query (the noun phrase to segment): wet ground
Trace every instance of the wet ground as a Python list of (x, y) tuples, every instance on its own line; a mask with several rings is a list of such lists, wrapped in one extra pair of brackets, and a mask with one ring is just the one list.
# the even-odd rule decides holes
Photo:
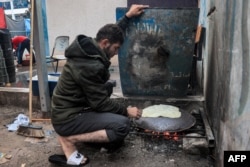
[[(78, 146), (79, 151), (90, 158), (90, 162), (86, 167), (129, 167), (127, 166), (136, 167), (166, 167), (164, 166), (173, 167), (213, 167), (215, 159), (210, 151), (205, 153), (197, 154), (193, 155), (183, 150), (182, 140), (159, 140), (155, 137), (154, 139), (132, 133), (130, 133), (126, 138), (122, 146), (116, 150), (110, 152), (98, 145), (79, 143)], [(41, 139), (19, 135), (15, 132), (8, 131), (6, 125), (12, 123), (17, 116), (21, 113), (28, 115), (28, 105), (18, 106), (14, 102), (19, 99), (15, 97), (12, 102), (8, 101), (9, 104), (0, 103), (0, 167), (51, 167), (58, 166), (48, 162), (48, 156), (55, 154), (62, 154), (61, 146), (57, 143), (57, 135), (54, 131), (49, 121), (45, 121), (33, 122), (34, 125), (42, 126), (45, 137)], [(27, 94), (28, 84), (27, 80), (28, 76), (26, 67), (18, 68), (17, 83), (12, 84), (12, 87), (16, 87), (23, 88)], [(122, 96), (120, 84), (118, 79), (119, 75), (115, 69), (113, 69), (113, 74), (110, 78), (118, 81), (116, 86), (114, 89), (114, 97), (120, 97)], [(39, 117), (41, 114), (39, 107), (34, 110), (33, 115)], [(5, 88), (1, 88), (0, 93), (4, 91)]]
[[(79, 143), (78, 147), (81, 153), (88, 156), (90, 159), (89, 167), (125, 167), (129, 166), (134, 167), (166, 167), (164, 166), (173, 167), (212, 167), (214, 162), (213, 158), (211, 154), (207, 154), (191, 155), (182, 150), (182, 141), (168, 140), (148, 139), (148, 137), (136, 135), (132, 133), (127, 136), (123, 146), (111, 153), (97, 145)], [(5, 106), (1, 106), (0, 120), (1, 124), (0, 128), (0, 151), (2, 155), (6, 154), (8, 158), (1, 157), (0, 164), (1, 167), (41, 167), (58, 166), (48, 162), (48, 158), (50, 155), (63, 153), (60, 146), (57, 141), (57, 134), (54, 132), (50, 122), (42, 122), (34, 123), (32, 124), (42, 126), (45, 133), (45, 137), (40, 139), (19, 135), (15, 132), (9, 132), (5, 126), (13, 121), (14, 118), (20, 113), (28, 113), (27, 109), (18, 107)]]

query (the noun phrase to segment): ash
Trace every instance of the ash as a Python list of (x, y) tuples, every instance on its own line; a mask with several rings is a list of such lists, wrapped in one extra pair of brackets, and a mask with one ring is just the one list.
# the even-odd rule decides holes
[(139, 144), (142, 151), (145, 152), (162, 153), (166, 153), (169, 155), (174, 154), (177, 152), (182, 151), (182, 140), (180, 139), (176, 139), (178, 140), (169, 137), (167, 138), (166, 136), (162, 135), (154, 135), (149, 133), (143, 132), (145, 133), (141, 133), (136, 130), (132, 130), (130, 134), (128, 135), (127, 140), (139, 140)]
[(171, 139), (165, 139), (161, 137), (160, 138), (156, 138), (147, 136), (145, 137), (141, 136), (143, 141), (143, 145), (147, 151), (153, 151), (155, 153), (165, 153), (172, 154), (182, 150), (182, 146), (181, 142), (176, 141)]

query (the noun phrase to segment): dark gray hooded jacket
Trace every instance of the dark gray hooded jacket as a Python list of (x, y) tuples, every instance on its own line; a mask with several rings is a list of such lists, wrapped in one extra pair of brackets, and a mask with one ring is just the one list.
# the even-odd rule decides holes
[[(76, 118), (81, 111), (85, 108), (91, 108), (91, 110), (98, 112), (110, 112), (125, 115), (127, 115), (127, 111), (125, 106), (114, 101), (109, 97), (108, 92), (105, 85), (110, 76), (109, 69), (110, 61), (106, 54), (101, 50), (94, 39), (83, 35), (79, 35), (65, 51), (65, 56), (67, 57), (67, 61), (63, 68), (62, 72), (53, 93), (52, 100), (52, 111), (51, 116), (53, 124), (61, 124), (66, 123)], [(128, 22), (128, 20), (125, 16), (118, 24), (124, 31)]]

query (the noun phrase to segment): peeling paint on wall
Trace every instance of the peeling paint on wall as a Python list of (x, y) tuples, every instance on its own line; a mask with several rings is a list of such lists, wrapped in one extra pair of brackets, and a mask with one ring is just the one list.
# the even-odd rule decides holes
[(216, 12), (212, 16), (208, 18), (209, 24), (213, 24), (213, 29), (208, 30), (208, 40), (213, 44), (205, 46), (209, 52), (207, 53), (208, 59), (207, 64), (208, 70), (206, 104), (207, 104), (208, 112), (211, 117), (211, 124), (216, 140), (217, 145), (216, 149), (218, 160), (217, 166), (223, 165), (223, 152), (226, 150), (249, 150), (250, 146), (250, 141), (249, 137), (250, 129), (250, 89), (249, 91), (250, 84), (249, 80), (250, 62), (249, 46), (250, 42), (249, 30), (250, 26), (250, 4), (248, 1), (226, 0), (210, 2), (210, 6), (216, 6)]
[[(198, 21), (199, 8), (185, 9), (150, 8), (145, 10), (145, 13), (140, 17), (131, 19), (129, 26), (126, 32), (126, 38), (119, 52), (119, 63), (122, 89), (124, 95), (147, 95), (171, 97), (181, 97), (186, 96), (192, 64), (194, 47), (194, 38)], [(124, 15), (127, 9), (125, 8), (117, 8), (117, 20)]]

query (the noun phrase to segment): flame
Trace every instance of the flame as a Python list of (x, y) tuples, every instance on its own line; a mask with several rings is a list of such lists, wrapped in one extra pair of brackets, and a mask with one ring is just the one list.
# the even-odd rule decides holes
[(167, 132), (163, 132), (164, 138), (169, 139), (171, 139), (177, 141), (179, 140), (178, 134), (176, 132), (174, 133)]
[(165, 138), (163, 139), (172, 140), (178, 141), (179, 139), (178, 133), (176, 132), (167, 132), (169, 131), (163, 132), (159, 132), (146, 129), (146, 130), (143, 131), (146, 133), (150, 133), (153, 135), (151, 136), (158, 137), (162, 136)]
[(178, 135), (175, 131), (173, 138), (175, 141), (178, 141), (179, 139)]

